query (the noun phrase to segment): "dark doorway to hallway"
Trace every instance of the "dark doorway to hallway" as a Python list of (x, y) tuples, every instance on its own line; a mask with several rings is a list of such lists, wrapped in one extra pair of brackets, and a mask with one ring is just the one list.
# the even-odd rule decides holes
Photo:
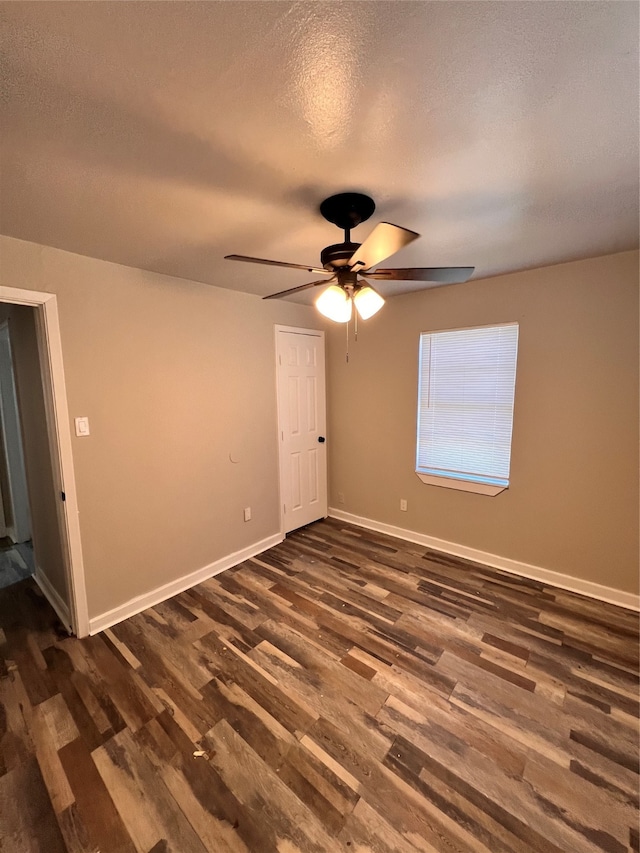
[(34, 574), (35, 570), (34, 552), (31, 541), (14, 544), (7, 538), (2, 538), (0, 542), (0, 589), (16, 583)]

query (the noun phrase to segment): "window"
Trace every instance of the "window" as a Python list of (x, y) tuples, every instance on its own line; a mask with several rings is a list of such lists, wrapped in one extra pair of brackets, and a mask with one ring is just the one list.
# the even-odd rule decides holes
[(420, 335), (416, 474), (426, 483), (496, 496), (509, 486), (509, 478), (518, 335), (518, 323), (504, 325), (427, 333)]

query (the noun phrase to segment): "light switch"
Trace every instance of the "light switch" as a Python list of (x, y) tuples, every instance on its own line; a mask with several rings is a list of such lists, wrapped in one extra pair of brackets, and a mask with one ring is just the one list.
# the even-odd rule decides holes
[(76, 417), (75, 420), (75, 424), (76, 436), (88, 436), (90, 433), (88, 417)]

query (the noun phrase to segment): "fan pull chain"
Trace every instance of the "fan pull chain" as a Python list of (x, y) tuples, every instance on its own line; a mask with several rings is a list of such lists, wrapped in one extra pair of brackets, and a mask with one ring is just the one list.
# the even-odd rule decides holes
[(349, 361), (349, 324), (350, 326), (349, 320), (346, 324), (346, 362), (348, 365)]
[(358, 315), (357, 311), (355, 311), (354, 324), (354, 339), (357, 343), (358, 335)]

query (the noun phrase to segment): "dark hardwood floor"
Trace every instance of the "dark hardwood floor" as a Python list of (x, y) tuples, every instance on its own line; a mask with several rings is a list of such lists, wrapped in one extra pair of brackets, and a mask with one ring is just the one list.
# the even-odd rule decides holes
[(0, 844), (3, 853), (77, 851), (171, 853), (276, 853), (444, 851), (498, 853), (621, 853), (638, 850), (638, 615), (329, 519), (293, 533), (279, 546), (99, 635), (82, 641), (67, 637), (31, 579), (0, 591)]

